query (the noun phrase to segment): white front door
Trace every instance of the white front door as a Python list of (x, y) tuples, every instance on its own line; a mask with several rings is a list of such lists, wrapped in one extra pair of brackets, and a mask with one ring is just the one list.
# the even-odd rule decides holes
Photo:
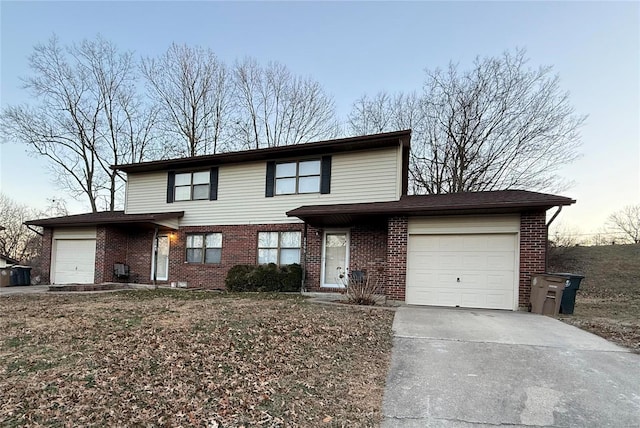
[(349, 231), (325, 231), (324, 235), (323, 244), (322, 276), (321, 287), (343, 287), (343, 284), (339, 277), (340, 272), (344, 272), (348, 266), (349, 260)]
[(158, 248), (157, 255), (157, 271), (155, 266), (156, 262), (156, 257), (154, 256), (155, 248), (155, 242), (152, 254), (152, 261), (151, 280), (155, 279), (161, 281), (165, 281), (168, 279), (169, 257), (169, 237), (166, 235), (159, 235), (157, 241)]

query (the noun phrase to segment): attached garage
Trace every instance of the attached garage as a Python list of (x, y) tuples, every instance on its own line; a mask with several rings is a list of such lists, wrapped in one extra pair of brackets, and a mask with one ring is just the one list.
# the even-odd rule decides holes
[(77, 229), (56, 229), (53, 236), (52, 251), (51, 276), (51, 282), (55, 284), (84, 283), (93, 283), (95, 274), (96, 244), (96, 228), (79, 228)]
[(498, 216), (466, 217), (422, 217), (410, 218), (408, 223), (406, 299), (407, 304), (478, 308), (501, 309), (515, 310), (518, 305), (518, 294), (519, 238), (520, 216)]

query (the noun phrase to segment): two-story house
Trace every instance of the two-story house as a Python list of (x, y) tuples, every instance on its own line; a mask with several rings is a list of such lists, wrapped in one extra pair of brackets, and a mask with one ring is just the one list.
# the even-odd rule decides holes
[(301, 288), (310, 291), (333, 291), (342, 286), (337, 274), (341, 267), (367, 271), (380, 281), (387, 296), (413, 304), (510, 309), (528, 305), (531, 274), (545, 272), (547, 236), (546, 210), (575, 203), (571, 198), (519, 190), (416, 196), (407, 194), (410, 136), (409, 130), (297, 145), (113, 166), (127, 174), (125, 211), (85, 214), (31, 221), (27, 224), (44, 227), (44, 258), (49, 267), (51, 284), (112, 282), (114, 263), (125, 263), (140, 282), (179, 283), (190, 287), (223, 288), (227, 272), (233, 265), (272, 263), (280, 264), (301, 263), (306, 273)]

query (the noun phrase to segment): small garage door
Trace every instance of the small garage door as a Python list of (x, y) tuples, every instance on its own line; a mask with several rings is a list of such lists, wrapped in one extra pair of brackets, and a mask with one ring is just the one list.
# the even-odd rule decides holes
[(94, 283), (96, 239), (56, 239), (54, 245), (55, 249), (54, 260), (54, 273), (52, 281), (57, 284), (80, 283)]
[(410, 235), (408, 242), (407, 281), (406, 300), (408, 304), (500, 309), (514, 309), (517, 278), (515, 270), (517, 235), (513, 233), (493, 233), (491, 234), (458, 234)]

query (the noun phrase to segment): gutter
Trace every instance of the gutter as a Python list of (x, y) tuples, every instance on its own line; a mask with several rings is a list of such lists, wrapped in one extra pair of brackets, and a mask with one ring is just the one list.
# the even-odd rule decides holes
[(33, 232), (42, 237), (44, 236), (43, 233), (42, 233), (37, 230), (32, 228), (31, 225), (24, 223), (23, 223), (27, 228), (28, 229)]

